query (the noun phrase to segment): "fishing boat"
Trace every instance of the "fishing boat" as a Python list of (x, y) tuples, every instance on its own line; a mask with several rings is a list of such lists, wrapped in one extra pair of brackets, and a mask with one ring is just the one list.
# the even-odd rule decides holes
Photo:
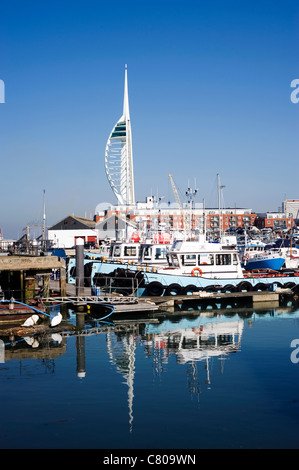
[(248, 240), (246, 236), (244, 243), (237, 242), (237, 247), (240, 255), (240, 259), (243, 261), (245, 257), (249, 257), (253, 255), (264, 253), (266, 245), (267, 244), (259, 239), (250, 239)]
[[(281, 287), (292, 288), (299, 295), (299, 274), (291, 271), (285, 272), (267, 269), (256, 272), (243, 269), (238, 250), (234, 244), (207, 241), (205, 235), (201, 235), (195, 240), (177, 239), (169, 249), (167, 255), (167, 265), (152, 264), (142, 265), (138, 263), (126, 262), (122, 260), (114, 261), (102, 258), (90, 260), (88, 277), (91, 287), (101, 286), (105, 291), (106, 287), (110, 292), (114, 291), (123, 295), (152, 296), (191, 294), (200, 290), (209, 292), (226, 292), (274, 289)], [(76, 260), (72, 260), (74, 266)]]
[(246, 252), (243, 258), (243, 266), (246, 271), (251, 271), (259, 269), (279, 271), (285, 263), (285, 258), (279, 252), (269, 251), (262, 250), (261, 252)]
[(167, 266), (150, 266), (114, 264), (98, 261), (93, 263), (91, 275), (92, 283), (103, 282), (104, 278), (112, 280), (115, 288), (126, 285), (132, 285), (134, 280), (138, 295), (163, 295), (190, 294), (199, 290), (229, 292), (247, 290), (263, 290), (286, 286), (297, 289), (298, 280), (297, 273), (265, 270), (257, 273), (243, 271), (239, 256), (237, 248), (217, 243), (207, 242), (203, 239), (196, 242), (192, 241), (177, 240), (169, 250), (167, 257), (168, 261)]
[(175, 243), (169, 253), (169, 265), (165, 268), (159, 268), (154, 272), (148, 272), (144, 273), (145, 279), (145, 290), (148, 295), (161, 295), (188, 294), (200, 290), (226, 292), (260, 290), (273, 289), (277, 287), (283, 287), (292, 288), (299, 294), (299, 278), (296, 273), (291, 272), (282, 274), (281, 271), (261, 270), (255, 273), (249, 272), (245, 272), (242, 268), (239, 256), (238, 250), (234, 248), (228, 248), (224, 245), (211, 243), (196, 243), (186, 241), (179, 243)]
[[(111, 243), (109, 253), (106, 255), (85, 252), (84, 263), (84, 278), (89, 279), (91, 272), (91, 267), (98, 262), (104, 262), (106, 267), (111, 263), (111, 270), (117, 267), (140, 265), (147, 266), (166, 265), (168, 264), (167, 257), (169, 240), (165, 237), (163, 239), (159, 237), (144, 242), (118, 241)], [(75, 284), (76, 268), (76, 258), (69, 258), (67, 269), (67, 273), (68, 283)]]
[(284, 267), (288, 269), (299, 269), (299, 249), (297, 248), (293, 248), (289, 247), (291, 248), (282, 248), (281, 251), (282, 255), (285, 260)]
[(271, 245), (268, 245), (264, 242), (258, 238), (248, 238), (246, 234), (244, 243), (239, 243), (237, 245), (240, 255), (241, 262), (243, 269), (247, 271), (258, 270), (270, 270), (279, 271), (285, 263), (285, 258), (283, 257), (281, 252), (277, 250), (273, 250)]
[(294, 242), (290, 239), (278, 239), (272, 244), (266, 246), (266, 250), (268, 248), (277, 253), (284, 258), (284, 262), (283, 267), (287, 269), (299, 269), (299, 249)]

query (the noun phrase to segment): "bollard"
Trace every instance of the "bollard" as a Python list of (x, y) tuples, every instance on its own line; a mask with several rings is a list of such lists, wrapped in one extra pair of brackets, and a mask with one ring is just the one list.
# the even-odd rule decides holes
[(38, 256), (38, 243), (36, 239), (34, 239), (32, 243), (32, 251), (34, 256)]
[(76, 296), (80, 296), (84, 294), (84, 242), (82, 238), (78, 238), (76, 241)]
[(3, 340), (0, 340), (0, 363), (5, 363), (5, 342), (4, 344)]

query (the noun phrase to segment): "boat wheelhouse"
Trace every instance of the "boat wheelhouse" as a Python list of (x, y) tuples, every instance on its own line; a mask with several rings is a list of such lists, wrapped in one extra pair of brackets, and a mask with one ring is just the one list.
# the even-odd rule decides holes
[(110, 261), (120, 261), (120, 259), (123, 263), (130, 262), (136, 262), (140, 264), (152, 265), (156, 265), (167, 264), (167, 257), (168, 249), (167, 245), (163, 244), (159, 244), (150, 242), (146, 243), (122, 242), (116, 242), (111, 244), (109, 258)]
[(164, 244), (146, 243), (140, 245), (138, 262), (141, 264), (152, 265), (154, 266), (159, 265), (168, 265), (168, 259), (167, 257), (169, 249), (167, 245)]
[(259, 255), (264, 253), (266, 244), (260, 240), (252, 240), (254, 239), (247, 241), (243, 244), (238, 244), (237, 247), (240, 254), (240, 258), (243, 262), (244, 260), (257, 254)]
[(225, 245), (218, 243), (214, 243), (195, 241), (177, 241), (173, 245), (168, 254), (168, 260), (169, 266), (166, 268), (162, 268), (158, 271), (163, 273), (165, 269), (169, 272), (171, 270), (173, 275), (190, 275), (194, 277), (217, 278), (243, 278), (243, 274), (237, 249), (231, 248)]
[(109, 259), (111, 261), (120, 261), (124, 262), (131, 261), (138, 261), (140, 244), (134, 242), (130, 243), (120, 242), (116, 242), (111, 244), (110, 248)]

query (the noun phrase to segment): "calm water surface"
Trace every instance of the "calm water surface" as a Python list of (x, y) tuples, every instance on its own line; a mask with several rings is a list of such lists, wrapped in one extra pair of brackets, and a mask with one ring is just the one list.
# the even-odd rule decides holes
[[(116, 320), (111, 316), (107, 322), (94, 322), (85, 317), (85, 335), (66, 335), (53, 332), (53, 336), (40, 336), (33, 345), (31, 338), (19, 338), (17, 344), (8, 344), (8, 338), (1, 338), (6, 342), (5, 356), (0, 364), (1, 396), (1, 434), (0, 445), (2, 449), (24, 448), (31, 449), (45, 448), (60, 449), (178, 449), (299, 448), (299, 365), (295, 346), (291, 347), (292, 340), (299, 338), (299, 311), (296, 307), (262, 310), (228, 311), (224, 314), (212, 312), (193, 312), (159, 316), (157, 320), (150, 316), (146, 319)], [(71, 313), (71, 321), (79, 321), (75, 314)]]

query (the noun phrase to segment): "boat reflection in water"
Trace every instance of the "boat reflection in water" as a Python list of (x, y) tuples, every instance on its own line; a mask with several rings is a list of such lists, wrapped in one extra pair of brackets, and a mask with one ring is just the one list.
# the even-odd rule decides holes
[[(90, 361), (94, 360), (94, 351), (91, 342), (86, 342), (86, 337), (104, 335), (106, 343), (101, 343), (108, 354), (109, 362), (122, 377), (125, 385), (129, 418), (129, 429), (131, 434), (133, 429), (133, 418), (134, 384), (137, 365), (136, 357), (137, 353), (145, 356), (146, 360), (152, 360), (153, 372), (154, 376), (162, 376), (167, 367), (172, 367), (171, 359), (175, 358), (175, 364), (186, 365), (187, 382), (191, 395), (198, 399), (201, 392), (200, 383), (205, 382), (207, 389), (211, 389), (212, 379), (211, 374), (224, 373), (224, 360), (240, 350), (245, 322), (253, 322), (258, 319), (265, 320), (277, 318), (299, 318), (299, 311), (291, 307), (284, 307), (280, 314), (279, 308), (260, 311), (252, 309), (245, 309), (238, 311), (230, 310), (229, 314), (216, 313), (211, 311), (189, 312), (168, 315), (163, 311), (153, 318), (152, 314), (145, 319), (113, 319), (113, 322), (99, 322), (86, 313), (76, 313), (70, 310), (68, 316), (74, 320), (77, 328), (73, 331), (56, 333), (48, 337), (35, 338), (36, 342), (24, 338), (13, 343), (6, 344), (2, 362), (12, 359), (46, 359), (54, 361), (66, 354), (69, 338), (76, 336), (75, 350), (77, 367), (77, 377), (84, 381), (88, 375), (88, 368)], [(213, 360), (217, 360), (217, 367), (212, 368)], [(204, 378), (200, 370), (203, 364)], [(50, 372), (55, 373), (55, 366)], [(96, 361), (101, 358), (97, 356)]]
[(206, 383), (210, 385), (209, 360), (213, 357), (222, 357), (236, 351), (240, 348), (241, 337), (244, 324), (243, 320), (231, 321), (222, 321), (222, 316), (215, 323), (212, 318), (206, 318), (199, 316), (193, 321), (185, 319), (175, 325), (169, 321), (164, 321), (160, 324), (152, 323), (134, 323), (130, 325), (124, 322), (117, 323), (116, 330), (111, 328), (106, 332), (107, 342), (107, 350), (110, 361), (124, 378), (124, 382), (127, 386), (127, 396), (129, 415), (130, 432), (132, 432), (135, 364), (136, 343), (144, 344), (146, 356), (153, 360), (153, 370), (155, 375), (163, 374), (163, 367), (168, 361), (169, 356), (176, 354), (178, 364), (190, 363), (191, 367), (188, 372), (190, 392), (198, 394), (200, 391), (196, 361), (206, 361)]
[[(222, 359), (232, 353), (236, 352), (240, 349), (244, 323), (242, 319), (230, 321), (222, 317), (211, 318), (207, 317), (200, 317), (195, 321), (182, 320), (178, 325), (174, 325), (169, 322), (165, 322), (157, 327), (154, 325), (148, 325), (148, 332), (154, 335), (152, 345), (155, 350), (163, 350), (163, 357), (162, 361), (165, 363), (170, 355), (175, 354), (177, 363), (182, 364), (190, 363), (194, 372), (196, 368), (196, 362), (204, 361), (206, 366), (206, 384), (210, 384), (210, 373), (209, 362), (211, 358), (216, 357)], [(187, 326), (188, 323), (193, 323), (192, 327)], [(198, 390), (198, 387), (193, 388)]]
[[(153, 361), (153, 371), (156, 376), (162, 374), (170, 356), (175, 355), (177, 364), (187, 364), (191, 367), (187, 368), (188, 380), (188, 385), (191, 393), (198, 396), (200, 392), (200, 380), (196, 362), (204, 360), (206, 373), (205, 383), (210, 387), (210, 360), (215, 357), (223, 359), (230, 354), (236, 352), (240, 349), (242, 332), (244, 327), (244, 320), (219, 315), (215, 316), (209, 312), (207, 316), (203, 313), (190, 319), (184, 317), (174, 323), (168, 320), (157, 321), (149, 319), (145, 324), (145, 320), (127, 322), (121, 320), (110, 326), (103, 326), (102, 333), (106, 334), (107, 350), (110, 362), (122, 376), (127, 387), (127, 396), (130, 432), (133, 428), (133, 411), (135, 364), (136, 344), (143, 345), (146, 356)], [(78, 357), (77, 363), (85, 364), (85, 357)], [(83, 348), (77, 348), (77, 354), (82, 356)], [(219, 371), (223, 374), (223, 362)], [(83, 377), (83, 370), (81, 369), (80, 377)], [(93, 330), (98, 333), (97, 328)]]

